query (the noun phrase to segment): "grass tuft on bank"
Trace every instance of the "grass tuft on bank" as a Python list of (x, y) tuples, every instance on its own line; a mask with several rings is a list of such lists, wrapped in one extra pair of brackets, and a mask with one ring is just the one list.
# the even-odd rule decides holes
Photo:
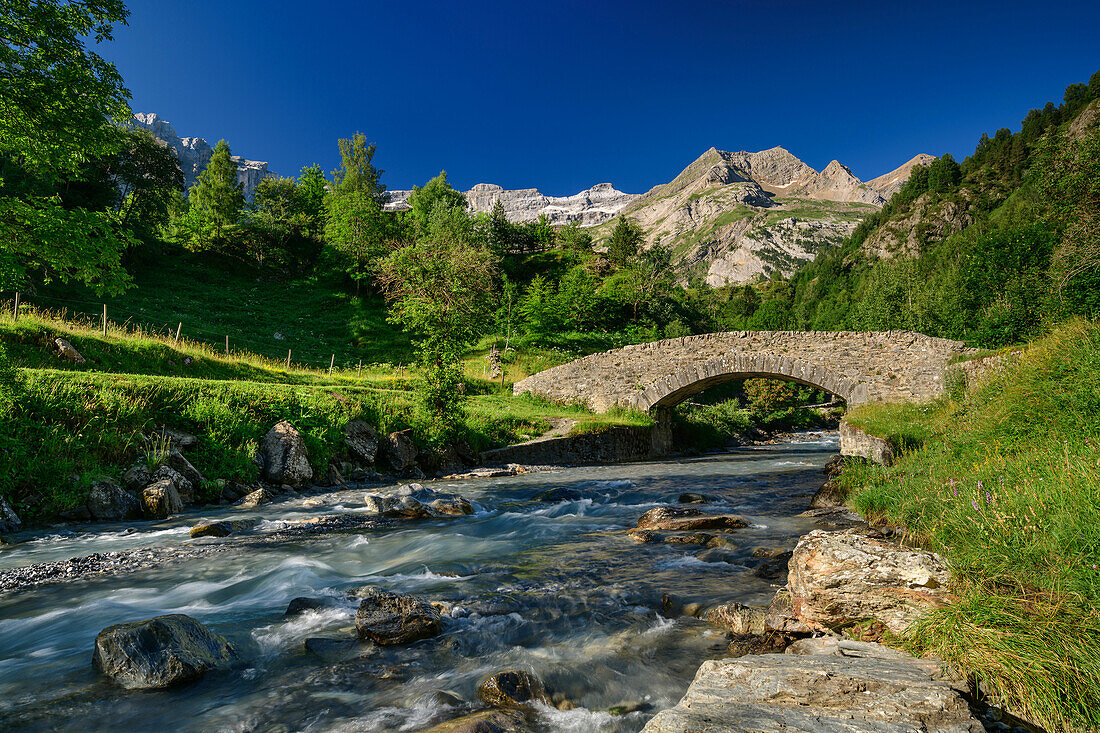
[(842, 478), (856, 508), (869, 516), (904, 525), (914, 540), (944, 555), (953, 569), (957, 603), (932, 614), (908, 633), (904, 641), (913, 652), (933, 654), (961, 668), (1017, 713), (1053, 731), (1100, 730), (1100, 360), (1100, 325), (1075, 319), (1028, 346), (1001, 371), (930, 406), (867, 406), (848, 416), (853, 425), (886, 438), (902, 450), (900, 459), (890, 468), (867, 466), (849, 471)]

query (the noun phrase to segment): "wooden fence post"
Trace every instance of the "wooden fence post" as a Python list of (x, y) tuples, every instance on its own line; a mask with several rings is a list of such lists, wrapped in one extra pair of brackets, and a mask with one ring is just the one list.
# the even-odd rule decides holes
[(20, 293), (17, 291), (15, 294), (14, 306), (13, 315), (14, 322), (18, 322), (20, 302)]
[(328, 376), (332, 376), (334, 364), (334, 354), (332, 354), (330, 361), (330, 367), (328, 372)]
[(102, 313), (102, 334), (105, 339), (107, 332), (107, 307), (104, 302)]
[(288, 349), (288, 353), (286, 359), (286, 368), (289, 372), (290, 366), (292, 349)]
[(225, 337), (225, 355), (228, 359), (229, 355), (229, 337), (227, 334)]
[(182, 326), (182, 322), (179, 322), (175, 336), (174, 343), (174, 347), (178, 347), (179, 340)]
[(357, 377), (361, 377), (362, 362), (361, 358), (358, 363)]

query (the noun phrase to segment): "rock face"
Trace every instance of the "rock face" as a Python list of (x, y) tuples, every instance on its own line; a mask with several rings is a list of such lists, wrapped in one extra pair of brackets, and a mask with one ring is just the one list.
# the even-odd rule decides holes
[(118, 521), (140, 517), (142, 513), (142, 504), (133, 495), (111, 481), (96, 481), (91, 484), (86, 504), (92, 517), (97, 520)]
[(22, 526), (22, 522), (9, 502), (4, 498), (0, 496), (0, 534), (14, 532), (20, 530)]
[[(596, 225), (605, 222), (638, 196), (617, 191), (610, 183), (601, 183), (571, 196), (559, 197), (547, 196), (534, 189), (506, 190), (495, 184), (480, 183), (465, 193), (469, 207), (476, 212), (490, 212), (498, 200), (502, 202), (507, 220), (518, 223), (535, 221), (545, 214), (551, 224), (562, 225), (577, 221), (586, 226)], [(390, 202), (386, 207), (391, 210), (403, 210), (408, 208), (407, 199), (411, 191), (395, 190), (390, 192)]]
[(924, 154), (918, 154), (898, 168), (883, 175), (867, 181), (867, 185), (880, 193), (887, 199), (899, 191), (908, 180), (914, 167), (919, 165), (927, 166), (936, 160), (935, 156)]
[(375, 429), (365, 421), (359, 420), (353, 420), (346, 425), (344, 431), (344, 444), (353, 458), (367, 465), (373, 465), (377, 456), (379, 448), (379, 438)]
[(388, 434), (382, 444), (387, 461), (395, 471), (404, 471), (416, 466), (416, 459), (419, 453), (418, 449), (411, 436), (410, 431), (401, 431)]
[(894, 633), (901, 633), (914, 621), (931, 609), (945, 604), (944, 589), (951, 577), (943, 559), (931, 552), (909, 549), (851, 531), (828, 532), (817, 530), (800, 539), (789, 564), (788, 584), (792, 615), (805, 624), (819, 628), (836, 628), (856, 622), (871, 619), (879, 621)]
[(479, 699), (492, 707), (513, 708), (520, 709), (530, 707), (533, 703), (540, 702), (548, 705), (552, 704), (539, 677), (522, 670), (511, 670), (493, 674), (482, 681), (479, 685), (477, 692)]
[(981, 733), (983, 728), (959, 693), (939, 677), (938, 661), (894, 657), (888, 653), (879, 656), (865, 650), (862, 656), (767, 654), (703, 662), (683, 699), (674, 707), (659, 713), (643, 728), (643, 733), (774, 733), (793, 731), (813, 731), (817, 733), (902, 733), (910, 730), (931, 733)]
[[(204, 138), (192, 137), (181, 138), (171, 124), (161, 118), (155, 113), (135, 113), (134, 118), (135, 125), (150, 131), (155, 138), (166, 144), (175, 151), (184, 175), (185, 185), (188, 189), (195, 183), (199, 175), (206, 167), (212, 155), (213, 148)], [(232, 156), (238, 168), (238, 179), (242, 185), (245, 196), (251, 199), (256, 187), (261, 180), (275, 174), (268, 170), (268, 163), (249, 160), (239, 156)]]
[(272, 483), (286, 485), (299, 485), (313, 478), (313, 470), (309, 462), (305, 443), (299, 431), (286, 421), (281, 421), (269, 430), (262, 440), (254, 460), (260, 468), (262, 478)]
[[(880, 178), (889, 180), (887, 192), (859, 180), (848, 168), (835, 160), (819, 173), (781, 147), (757, 152), (728, 152), (711, 148), (670, 182), (656, 187), (624, 207), (619, 214), (633, 218), (645, 229), (648, 243), (665, 245), (673, 251), (676, 260), (690, 268), (705, 270), (708, 283), (715, 286), (748, 282), (778, 272), (789, 274), (826, 245), (836, 244), (851, 234), (858, 222), (879, 208), (907, 179), (912, 166), (908, 164)], [(614, 222), (608, 221), (594, 232), (598, 244), (609, 237)]]
[(236, 652), (225, 638), (211, 631), (193, 618), (179, 614), (160, 616), (147, 620), (114, 625), (101, 631), (95, 641), (93, 663), (96, 668), (124, 687), (130, 689), (150, 689), (167, 687), (196, 679), (209, 671), (231, 667), (238, 659)]
[(385, 592), (375, 592), (362, 601), (356, 615), (355, 624), (360, 639), (368, 639), (380, 645), (402, 645), (438, 635), (441, 631), (441, 620), (439, 612), (426, 601), (411, 595)]

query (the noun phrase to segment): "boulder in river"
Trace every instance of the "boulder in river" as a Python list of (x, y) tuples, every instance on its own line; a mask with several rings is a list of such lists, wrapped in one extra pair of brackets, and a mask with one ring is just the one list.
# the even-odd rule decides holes
[(823, 655), (765, 654), (704, 662), (678, 705), (659, 713), (646, 724), (642, 733), (686, 733), (705, 730), (709, 733), (778, 733), (782, 731), (812, 731), (824, 733), (882, 733), (886, 731), (924, 731), (928, 733), (982, 733), (983, 727), (971, 713), (967, 701), (940, 674), (940, 663), (936, 660), (904, 658), (844, 658)]
[(308, 458), (308, 454), (302, 434), (288, 422), (284, 420), (272, 427), (264, 436), (254, 458), (264, 480), (283, 485), (297, 485), (313, 479), (313, 471)]
[(672, 531), (685, 531), (715, 529), (735, 529), (747, 527), (749, 523), (741, 516), (730, 514), (712, 514), (690, 507), (676, 507), (666, 506), (652, 509), (644, 513), (638, 520), (637, 528)]
[(678, 502), (684, 504), (711, 503), (719, 501), (718, 497), (692, 492), (688, 492), (686, 493), (682, 493), (678, 498)]
[(522, 716), (515, 711), (491, 710), (485, 710), (460, 717), (437, 725), (421, 732), (424, 733), (520, 733), (527, 730)]
[(153, 519), (164, 519), (171, 515), (179, 513), (183, 507), (180, 497), (173, 482), (168, 479), (162, 479), (151, 484), (143, 490), (141, 499), (144, 511), (146, 516)]
[(900, 633), (931, 609), (945, 604), (944, 588), (950, 582), (950, 573), (943, 559), (931, 552), (907, 548), (855, 532), (828, 532), (816, 530), (801, 538), (789, 563), (788, 587), (794, 616), (813, 627), (836, 628), (866, 620), (878, 620), (894, 633)]
[(344, 427), (344, 444), (353, 458), (365, 465), (373, 465), (377, 457), (379, 446), (379, 437), (377, 432), (373, 427), (363, 420), (352, 420)]
[(247, 494), (236, 502), (236, 506), (247, 509), (270, 503), (275, 501), (275, 494), (263, 486)]
[(13, 508), (6, 498), (0, 496), (0, 533), (8, 533), (18, 531), (22, 526), (22, 522)]
[(90, 487), (86, 504), (91, 515), (94, 519), (108, 521), (119, 521), (136, 518), (142, 516), (142, 506), (140, 501), (133, 495), (112, 481), (107, 480), (93, 481)]
[(466, 499), (456, 494), (437, 492), (418, 483), (404, 485), (395, 490), (385, 494), (375, 493), (366, 494), (364, 498), (367, 509), (384, 517), (407, 519), (422, 519), (432, 517), (469, 515), (474, 511), (472, 504)]
[(228, 523), (222, 522), (211, 522), (209, 523), (203, 523), (193, 526), (189, 532), (190, 537), (194, 538), (205, 537), (224, 537), (228, 536), (232, 533), (232, 529)]
[(543, 684), (537, 676), (522, 670), (510, 670), (496, 673), (482, 680), (477, 689), (478, 697), (485, 703), (494, 707), (521, 709), (529, 708), (536, 702), (552, 705), (552, 701), (546, 692)]
[(361, 601), (355, 620), (359, 639), (368, 639), (380, 645), (402, 645), (438, 635), (442, 629), (440, 613), (425, 600), (411, 595), (380, 591), (369, 595)]
[(110, 626), (99, 633), (95, 641), (93, 663), (96, 668), (124, 687), (130, 689), (150, 689), (167, 687), (196, 679), (211, 670), (228, 668), (238, 660), (238, 655), (225, 638), (213, 632), (193, 618), (178, 614)]
[(554, 503), (566, 501), (579, 501), (585, 497), (581, 492), (571, 488), (565, 487), (559, 487), (542, 492), (535, 499), (544, 502), (552, 502)]

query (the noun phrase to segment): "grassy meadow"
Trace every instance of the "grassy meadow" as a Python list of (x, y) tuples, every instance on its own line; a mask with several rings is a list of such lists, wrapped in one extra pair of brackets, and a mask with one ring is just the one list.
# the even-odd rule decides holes
[(1081, 320), (1069, 322), (1029, 346), (1003, 370), (968, 388), (959, 386), (950, 397), (926, 406), (868, 406), (854, 411), (849, 418), (854, 425), (889, 439), (902, 454), (893, 467), (864, 466), (842, 476), (855, 508), (869, 516), (905, 526), (912, 540), (944, 555), (953, 569), (956, 603), (932, 614), (902, 640), (913, 652), (933, 654), (959, 667), (1027, 718), (1053, 731), (1083, 731), (1100, 729), (1100, 500), (1100, 326)]

